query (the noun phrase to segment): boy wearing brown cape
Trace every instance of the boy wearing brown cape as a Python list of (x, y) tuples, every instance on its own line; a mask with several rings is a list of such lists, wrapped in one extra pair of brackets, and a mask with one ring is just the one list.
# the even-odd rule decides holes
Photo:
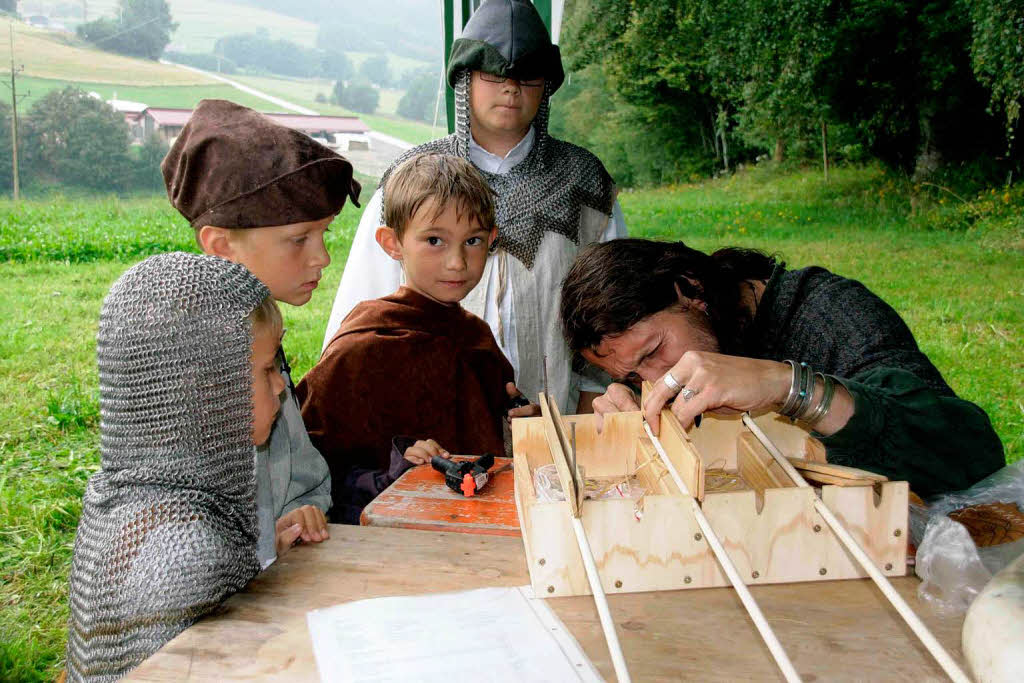
[(385, 252), (402, 264), (405, 282), (394, 295), (357, 304), (328, 345), (320, 361), (296, 388), (309, 436), (329, 464), (332, 477), (332, 521), (358, 524), (361, 509), (411, 466), (428, 463), (432, 455), (504, 453), (503, 418), (535, 414), (536, 405), (509, 409), (510, 397), (518, 396), (512, 367), (498, 347), (487, 324), (458, 304), (479, 282), (490, 246), (496, 237), (492, 192), (473, 165), (456, 157), (433, 154), (413, 157), (396, 169), (389, 182), (384, 203), (385, 226), (378, 227), (374, 238)]

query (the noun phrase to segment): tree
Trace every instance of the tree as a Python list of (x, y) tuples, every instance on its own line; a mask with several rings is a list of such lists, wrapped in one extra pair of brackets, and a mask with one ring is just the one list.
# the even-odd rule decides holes
[(358, 83), (345, 86), (340, 81), (335, 84), (336, 101), (339, 105), (357, 112), (372, 114), (376, 109), (379, 103), (379, 91), (371, 85), (364, 83)]
[(381, 87), (386, 87), (390, 84), (391, 78), (387, 55), (376, 55), (368, 58), (363, 62), (360, 68), (360, 74), (368, 81)]
[(435, 118), (435, 110), (437, 110), (440, 123), (445, 121), (445, 106), (437, 107), (438, 90), (441, 84), (439, 74), (421, 73), (405, 80), (409, 83), (408, 88), (399, 101), (397, 108), (398, 115), (414, 120), (432, 123)]
[(61, 90), (51, 91), (32, 105), (25, 119), (25, 150), (34, 169), (64, 184), (109, 191), (122, 191), (131, 184), (132, 164), (129, 155), (128, 127), (122, 116), (101, 100), (90, 96), (79, 88), (68, 86)]
[(12, 161), (13, 155), (11, 133), (12, 120), (10, 106), (0, 101), (0, 191), (6, 192), (13, 190), (13, 170)]
[(332, 50), (325, 50), (322, 61), (322, 75), (331, 79), (343, 81), (348, 81), (354, 77), (355, 73), (354, 68), (351, 62), (343, 52)]
[(81, 25), (77, 28), (78, 35), (103, 50), (155, 60), (161, 56), (178, 24), (173, 22), (167, 0), (119, 0), (119, 19), (101, 19)]
[(1014, 132), (1019, 122), (1024, 94), (1024, 6), (1017, 0), (975, 0), (972, 6), (973, 36), (971, 48), (972, 66), (979, 80), (991, 90), (991, 106), (1005, 115), (1008, 144), (1012, 147)]

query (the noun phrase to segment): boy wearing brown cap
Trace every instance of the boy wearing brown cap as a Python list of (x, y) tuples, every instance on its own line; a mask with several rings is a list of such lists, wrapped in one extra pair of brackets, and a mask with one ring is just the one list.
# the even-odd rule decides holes
[(481, 279), (489, 247), (496, 237), (492, 192), (481, 175), (469, 162), (453, 156), (426, 153), (409, 159), (395, 170), (384, 200), (385, 225), (375, 231), (379, 248), (402, 266), (406, 282), (392, 295), (359, 303), (349, 314), (315, 366), (296, 388), (309, 434), (331, 467), (334, 492), (333, 521), (358, 524), (362, 508), (412, 465), (428, 463), (433, 455), (462, 454), (504, 453), (503, 418), (534, 413), (536, 406), (523, 406), (509, 410), (510, 397), (517, 395), (512, 367), (501, 352), (488, 325), (459, 304)]
[[(357, 204), (360, 187), (353, 177), (350, 162), (300, 132), (287, 128), (248, 108), (223, 100), (202, 100), (161, 165), (170, 203), (188, 220), (203, 251), (244, 265), (266, 285), (275, 299), (298, 307), (308, 302), (330, 258), (324, 246), (324, 234), (348, 197)], [(271, 508), (279, 531), (300, 523), (302, 541), (317, 542), (327, 539), (326, 514), (331, 504), (331, 478), (324, 459), (310, 441), (301, 418), (283, 349), (278, 350), (278, 361), (287, 386), (281, 396), (281, 410), (266, 444), (257, 449), (257, 467), (269, 470), (270, 494), (261, 498)]]

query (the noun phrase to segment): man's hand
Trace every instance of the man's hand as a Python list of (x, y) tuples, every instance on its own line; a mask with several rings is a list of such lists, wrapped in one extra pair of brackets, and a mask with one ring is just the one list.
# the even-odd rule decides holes
[[(541, 415), (541, 410), (539, 405), (530, 402), (529, 405), (512, 408), (508, 410), (507, 415), (509, 418), (532, 417)], [(513, 383), (509, 381), (506, 385), (506, 391), (510, 399), (524, 396)]]
[(625, 385), (618, 383), (612, 383), (607, 388), (605, 393), (593, 400), (593, 411), (596, 416), (597, 433), (602, 432), (604, 415), (608, 413), (635, 411), (639, 409), (634, 393)]
[(405, 451), (404, 458), (415, 465), (430, 464), (432, 456), (440, 456), (446, 459), (450, 459), (451, 455), (436, 442), (432, 439), (417, 441)]
[[(706, 412), (733, 413), (746, 411), (759, 412), (778, 409), (787, 396), (791, 381), (791, 368), (785, 363), (699, 351), (687, 351), (670, 371), (677, 382), (683, 387), (671, 408), (683, 428), (687, 429), (693, 422), (695, 417)], [(647, 399), (643, 408), (645, 417), (655, 434), (660, 433), (660, 417), (663, 407), (678, 392), (668, 387), (663, 378), (653, 381), (653, 390)], [(683, 392), (687, 388), (693, 392), (688, 400)]]
[(326, 517), (318, 507), (311, 505), (305, 505), (281, 516), (276, 523), (276, 529), (279, 547), (281, 543), (282, 534), (291, 535), (287, 533), (294, 526), (298, 526), (298, 534), (291, 537), (288, 546), (295, 542), (300, 536), (302, 541), (317, 543), (326, 540), (329, 536)]

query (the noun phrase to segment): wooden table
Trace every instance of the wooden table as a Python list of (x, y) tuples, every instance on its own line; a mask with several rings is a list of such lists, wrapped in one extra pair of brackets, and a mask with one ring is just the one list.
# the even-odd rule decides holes
[[(254, 581), (247, 591), (229, 598), (221, 612), (202, 620), (173, 640), (126, 679), (141, 681), (212, 681), (250, 679), (316, 681), (318, 676), (306, 622), (306, 611), (362, 598), (417, 594), (494, 586), (515, 586), (529, 583), (520, 540), (515, 538), (366, 527), (331, 526), (331, 538), (322, 544), (297, 547)], [(864, 580), (754, 587), (750, 588), (804, 680), (944, 680), (943, 673), (871, 582)], [(714, 589), (609, 595), (610, 606), (633, 680), (781, 680), (775, 665), (732, 589)], [(607, 680), (615, 680), (594, 605), (589, 597), (549, 599), (554, 609)], [(962, 619), (940, 618), (915, 598), (916, 578), (901, 578), (893, 582), (954, 657), (963, 662), (959, 644)]]
[[(514, 496), (514, 472), (510, 469), (494, 474), (482, 491), (472, 497), (465, 497), (448, 488), (441, 474), (427, 464), (408, 470), (363, 510), (360, 520), (363, 525), (438, 531), (511, 536), (520, 537), (521, 533)], [(496, 471), (510, 462), (510, 458), (498, 457), (490, 471)]]

